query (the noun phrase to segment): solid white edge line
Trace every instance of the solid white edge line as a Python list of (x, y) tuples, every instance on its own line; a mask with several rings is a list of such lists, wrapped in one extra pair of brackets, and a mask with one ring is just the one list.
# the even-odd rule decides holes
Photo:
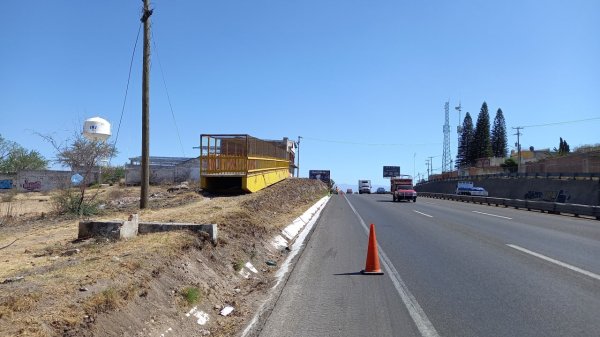
[(477, 211), (473, 211), (471, 212), (476, 213), (490, 216), (495, 217), (507, 219), (512, 220), (512, 218), (498, 215), (491, 214)]
[[(439, 337), (439, 335), (422, 308), (409, 290), (392, 263), (387, 256), (381, 247), (378, 244), (379, 255), (382, 261), (383, 267), (387, 270), (388, 274), (407, 309), (417, 328), (423, 337)], [(344, 195), (345, 198), (352, 210), (359, 220), (365, 232), (369, 235), (369, 229), (364, 221), (350, 202)]]
[(558, 265), (560, 266), (580, 273), (595, 279), (600, 280), (600, 275), (585, 270), (568, 264), (554, 259), (541, 254), (537, 253), (516, 245), (512, 244), (505, 244), (508, 246), (515, 249), (528, 254)]
[(426, 214), (416, 210), (412, 210), (417, 213), (418, 213), (427, 217), (433, 218), (433, 216)]

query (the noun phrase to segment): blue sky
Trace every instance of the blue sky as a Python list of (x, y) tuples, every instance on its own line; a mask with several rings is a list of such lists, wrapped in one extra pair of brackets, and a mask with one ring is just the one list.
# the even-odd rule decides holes
[[(403, 173), (426, 172), (425, 158), (434, 155), (434, 168), (441, 168), (445, 100), (449, 100), (452, 108), (462, 101), (463, 113), (469, 111), (475, 120), (484, 99), (489, 105), (491, 117), (502, 107), (508, 127), (549, 123), (600, 117), (600, 38), (600, 1), (335, 1), (154, 1), (152, 21), (155, 50), (151, 74), (151, 154), (158, 156), (196, 156), (200, 133), (247, 133), (260, 138), (304, 137), (301, 144), (301, 176), (307, 176), (309, 169), (330, 169), (334, 181), (354, 184), (361, 177), (383, 185), (382, 165), (400, 165)], [(0, 135), (53, 159), (53, 148), (35, 133), (52, 134), (60, 141), (80, 129), (84, 119), (98, 115), (111, 121), (115, 134), (121, 113), (131, 55), (139, 25), (141, 1), (8, 1), (0, 13)], [(136, 52), (117, 148), (121, 152), (112, 164), (122, 164), (141, 153), (141, 41)], [(585, 122), (523, 129), (522, 145), (538, 148), (557, 147), (561, 136), (573, 147), (584, 144), (599, 143), (600, 119)], [(456, 156), (458, 112), (450, 110), (452, 156)], [(183, 148), (179, 142), (163, 82), (159, 60), (163, 70)], [(509, 145), (517, 142), (511, 131)]]

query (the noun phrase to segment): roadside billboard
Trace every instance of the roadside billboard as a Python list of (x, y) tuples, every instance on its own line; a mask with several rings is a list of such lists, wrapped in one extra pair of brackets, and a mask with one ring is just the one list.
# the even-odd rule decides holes
[(395, 177), (400, 176), (400, 166), (383, 166), (383, 177), (386, 178), (391, 177)]
[(309, 178), (311, 179), (315, 179), (320, 180), (329, 185), (330, 183), (330, 171), (328, 170), (309, 170)]

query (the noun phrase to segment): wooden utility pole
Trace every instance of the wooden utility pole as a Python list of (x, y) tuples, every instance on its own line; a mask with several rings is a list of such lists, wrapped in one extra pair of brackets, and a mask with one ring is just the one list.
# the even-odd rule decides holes
[(523, 127), (514, 127), (512, 128), (517, 130), (517, 133), (513, 135), (517, 135), (517, 142), (518, 160), (518, 166), (517, 173), (521, 172), (520, 171), (521, 165), (521, 152), (520, 135), (522, 135), (523, 134), (519, 131), (523, 129)]
[(154, 11), (150, 7), (149, 0), (143, 0), (144, 2), (143, 14), (140, 20), (144, 25), (143, 63), (142, 86), (142, 149), (141, 172), (141, 186), (140, 209), (145, 209), (148, 205), (149, 179), (150, 175), (149, 164), (149, 94), (149, 78), (150, 48), (150, 17)]

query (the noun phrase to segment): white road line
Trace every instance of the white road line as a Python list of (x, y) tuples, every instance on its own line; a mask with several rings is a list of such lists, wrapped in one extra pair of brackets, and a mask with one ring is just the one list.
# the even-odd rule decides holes
[(433, 218), (433, 216), (426, 214), (416, 210), (412, 210), (417, 213), (418, 213), (427, 217)]
[(508, 246), (515, 249), (520, 251), (534, 256), (547, 261), (558, 265), (563, 267), (580, 273), (595, 279), (600, 280), (600, 275), (585, 270), (568, 264), (554, 259), (538, 253), (531, 251), (516, 245), (510, 244), (505, 244)]
[(473, 211), (471, 212), (476, 213), (490, 216), (495, 217), (507, 219), (512, 220), (512, 218), (498, 215), (491, 214), (477, 211)]
[[(416, 299), (409, 290), (392, 263), (387, 256), (381, 247), (379, 245), (378, 249), (383, 265), (391, 279), (395, 287), (406, 307), (417, 328), (423, 337), (440, 337), (436, 330), (419, 304)], [(370, 229), (347, 198), (345, 198), (352, 210), (359, 220), (363, 228), (368, 235)]]

